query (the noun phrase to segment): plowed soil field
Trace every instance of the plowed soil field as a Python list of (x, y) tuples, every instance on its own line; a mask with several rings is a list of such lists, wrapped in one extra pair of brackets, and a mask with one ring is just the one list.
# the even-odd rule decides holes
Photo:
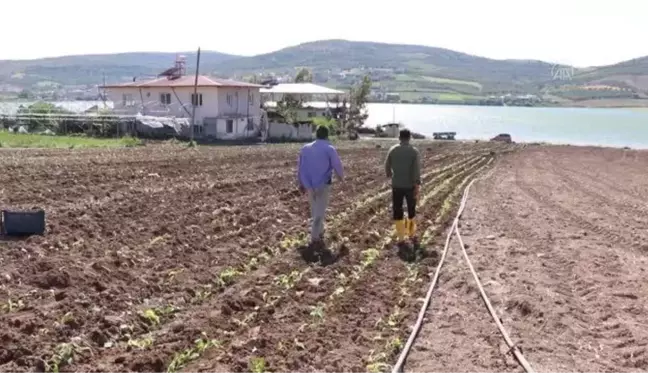
[(2, 238), (0, 242), (0, 371), (313, 371), (378, 371), (393, 363), (408, 334), (443, 243), (444, 233), (461, 197), (459, 188), (516, 146), (497, 144), (419, 143), (423, 161), (423, 184), (419, 206), (420, 247), (397, 250), (391, 242), (390, 190), (382, 166), (388, 144), (364, 143), (339, 147), (347, 175), (345, 183), (334, 184), (327, 220), (327, 249), (315, 252), (306, 246), (309, 212), (305, 197), (295, 187), (295, 168), (299, 146), (205, 147), (190, 149), (162, 144), (127, 150), (20, 150), (0, 152), (0, 208), (44, 208), (47, 215), (47, 234), (23, 239)]
[[(472, 188), (461, 222), (461, 232), (472, 262), (499, 317), (514, 343), (518, 345), (536, 372), (635, 372), (648, 370), (648, 283), (646, 279), (648, 268), (648, 203), (647, 152), (617, 149), (551, 146), (547, 147), (529, 147), (501, 158), (486, 179), (477, 181)], [(476, 372), (522, 372), (522, 368), (514, 359), (480, 297), (475, 282), (455, 240), (451, 247), (423, 329), (405, 367), (405, 372)]]

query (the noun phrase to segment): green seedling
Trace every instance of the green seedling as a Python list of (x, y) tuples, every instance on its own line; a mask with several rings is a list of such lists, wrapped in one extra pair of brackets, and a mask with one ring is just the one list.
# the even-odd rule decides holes
[(194, 341), (194, 346), (183, 351), (175, 354), (173, 359), (167, 368), (167, 373), (171, 373), (176, 372), (183, 367), (189, 362), (194, 360), (200, 357), (208, 348), (221, 346), (221, 342), (214, 339), (208, 339), (204, 331), (199, 338)]
[(174, 314), (178, 312), (179, 310), (178, 308), (172, 305), (166, 305), (168, 306), (160, 307), (156, 307), (154, 312), (158, 315), (165, 316), (169, 316)]
[(370, 355), (368, 359), (368, 363), (366, 367), (369, 372), (374, 373), (378, 373), (383, 372), (388, 370), (389, 365), (383, 362), (387, 360), (387, 356), (384, 352), (374, 356), (375, 351), (371, 351)]
[(262, 357), (255, 357), (250, 360), (249, 364), (249, 368), (251, 372), (256, 373), (262, 373), (266, 371), (266, 363), (264, 358)]
[(259, 254), (259, 261), (264, 262), (270, 260), (271, 256), (270, 254), (264, 252), (264, 253)]
[(168, 281), (172, 281), (175, 277), (176, 276), (181, 273), (185, 271), (185, 269), (183, 268), (179, 268), (181, 269), (178, 269), (170, 271), (169, 272), (167, 275), (168, 279)]
[(416, 282), (418, 279), (418, 266), (415, 264), (408, 264), (406, 268), (407, 268), (407, 276), (405, 281), (408, 282)]
[(403, 345), (402, 341), (399, 337), (395, 337), (389, 341), (387, 347), (388, 351), (389, 351), (393, 354), (397, 354), (402, 349)]
[(282, 251), (284, 251), (292, 247), (297, 247), (300, 243), (300, 242), (299, 238), (291, 237), (286, 236), (280, 243), (279, 246), (280, 247)]
[(74, 322), (75, 320), (74, 316), (72, 312), (67, 312), (61, 319), (59, 323), (61, 325), (68, 325)]
[(342, 286), (340, 286), (335, 289), (335, 291), (331, 294), (332, 295), (328, 298), (333, 299), (340, 296), (341, 295), (345, 292), (345, 288)]
[(156, 244), (156, 243), (164, 241), (165, 237), (166, 236), (158, 236), (149, 241), (149, 247), (150, 247)]
[(316, 306), (311, 306), (311, 309), (310, 316), (313, 317), (320, 319), (323, 319), (324, 317), (324, 309), (325, 305), (321, 303), (320, 303)]
[(284, 274), (280, 275), (275, 278), (275, 284), (279, 285), (287, 290), (293, 288), (296, 282), (302, 277), (302, 273), (296, 270), (295, 270), (288, 274), (289, 275)]
[(53, 355), (45, 364), (45, 371), (47, 372), (58, 373), (61, 367), (68, 365), (72, 363), (75, 356), (83, 351), (88, 350), (92, 351), (87, 347), (83, 348), (76, 344), (72, 343), (64, 343), (57, 346)]
[(259, 263), (259, 259), (256, 257), (254, 257), (250, 259), (244, 266), (246, 272), (250, 272), (255, 269), (258, 268)]
[(367, 368), (368, 372), (373, 373), (379, 373), (387, 371), (389, 367), (389, 365), (383, 362), (375, 362), (377, 363), (372, 363), (367, 365)]
[(160, 323), (160, 318), (158, 314), (156, 313), (154, 309), (147, 309), (140, 315), (151, 325), (159, 325)]
[(373, 263), (380, 255), (380, 252), (376, 249), (372, 248), (363, 251), (362, 254), (364, 258), (362, 262), (362, 265), (363, 269), (367, 267)]
[(397, 306), (396, 309), (389, 316), (387, 323), (388, 326), (393, 328), (397, 326), (399, 322), (401, 317), (401, 312), (400, 310)]
[(0, 311), (7, 313), (15, 312), (19, 310), (25, 306), (23, 301), (19, 299), (16, 302), (12, 301), (12, 299), (8, 299), (5, 303), (0, 306)]
[(206, 289), (202, 290), (197, 290), (194, 295), (191, 301), (192, 303), (196, 304), (204, 302), (204, 301), (212, 295), (212, 292)]
[(246, 315), (244, 319), (242, 320), (236, 319), (238, 318), (233, 318), (232, 321), (233, 322), (238, 326), (241, 327), (245, 327), (255, 318), (257, 314), (256, 312), (252, 312), (252, 313)]
[(219, 274), (219, 276), (216, 281), (217, 285), (221, 287), (224, 287), (229, 285), (232, 284), (237, 276), (241, 275), (241, 272), (231, 267), (226, 269)]
[(134, 347), (139, 349), (142, 350), (149, 348), (153, 343), (153, 339), (151, 336), (141, 339), (129, 339), (127, 343), (128, 346)]
[(375, 261), (380, 255), (380, 251), (374, 248), (370, 248), (363, 251), (362, 252), (363, 259), (359, 265), (354, 265), (353, 268), (354, 268), (350, 276), (357, 281), (360, 277), (361, 273), (368, 267), (375, 262)]

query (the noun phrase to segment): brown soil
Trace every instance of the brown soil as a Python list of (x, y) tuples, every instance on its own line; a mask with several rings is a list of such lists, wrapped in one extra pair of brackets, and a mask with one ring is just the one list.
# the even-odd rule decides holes
[(424, 183), (419, 221), (421, 231), (430, 228), (416, 253), (411, 246), (398, 249), (389, 244), (383, 247), (391, 231), (390, 196), (382, 165), (387, 148), (365, 143), (341, 146), (340, 152), (347, 172), (347, 183), (334, 186), (327, 224), (327, 247), (319, 248), (318, 254), (303, 245), (308, 226), (308, 205), (294, 187), (297, 146), (185, 148), (161, 145), (125, 150), (33, 150), (5, 151), (0, 158), (0, 208), (45, 208), (48, 228), (44, 237), (0, 240), (0, 371), (62, 370), (79, 371), (251, 370), (251, 365), (268, 370), (361, 370), (390, 363), (399, 349), (385, 343), (405, 337), (410, 316), (419, 304), (416, 298), (436, 262), (437, 247), (457, 199), (457, 187), (488, 165), (488, 161), (511, 146), (492, 144), (422, 143)]
[[(490, 177), (474, 185), (463, 218), (461, 231), (472, 261), (491, 301), (510, 336), (521, 348), (526, 358), (536, 371), (646, 371), (648, 367), (648, 313), (645, 307), (648, 285), (645, 280), (648, 249), (646, 227), (648, 216), (645, 193), (648, 183), (645, 172), (648, 162), (648, 153), (617, 149), (562, 147), (529, 147), (501, 159)], [(510, 353), (479, 296), (477, 288), (458, 247), (454, 241), (424, 326), (405, 371), (523, 371)]]

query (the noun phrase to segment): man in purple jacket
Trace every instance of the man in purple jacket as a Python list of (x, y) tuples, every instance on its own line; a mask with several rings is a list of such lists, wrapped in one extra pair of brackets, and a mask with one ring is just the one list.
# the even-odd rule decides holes
[(312, 243), (321, 242), (323, 238), (326, 208), (327, 209), (332, 181), (332, 174), (334, 170), (340, 182), (344, 180), (343, 166), (336, 150), (328, 140), (329, 132), (328, 128), (324, 126), (319, 126), (316, 131), (316, 140), (303, 146), (300, 152), (298, 163), (298, 180), (300, 187), (300, 191), (308, 193), (312, 219), (311, 238)]

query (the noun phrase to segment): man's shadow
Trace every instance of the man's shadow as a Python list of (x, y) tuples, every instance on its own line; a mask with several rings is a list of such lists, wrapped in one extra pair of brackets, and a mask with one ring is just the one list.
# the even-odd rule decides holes
[(396, 244), (398, 257), (405, 262), (412, 263), (423, 260), (427, 258), (438, 259), (438, 253), (435, 251), (431, 251), (417, 240), (402, 242)]
[(342, 243), (337, 253), (333, 252), (325, 242), (317, 242), (315, 243), (310, 243), (307, 245), (303, 245), (297, 248), (298, 251), (305, 262), (310, 263), (318, 263), (325, 267), (335, 263), (340, 259), (348, 254), (349, 250), (347, 246)]

